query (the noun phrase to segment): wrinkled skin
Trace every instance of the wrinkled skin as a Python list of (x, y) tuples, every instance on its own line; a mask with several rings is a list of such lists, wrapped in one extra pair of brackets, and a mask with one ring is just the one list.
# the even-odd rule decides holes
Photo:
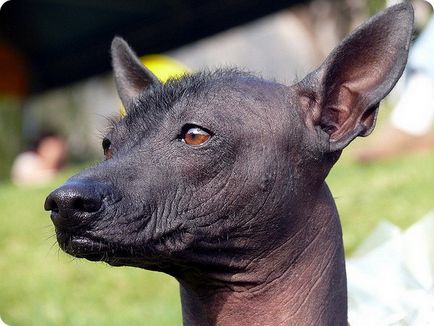
[[(301, 120), (296, 111), (286, 109), (293, 106), (286, 87), (230, 71), (210, 75), (207, 94), (183, 96), (170, 109), (155, 107), (158, 121), (155, 125), (149, 115), (137, 123), (134, 111), (116, 125), (106, 138), (111, 140), (113, 151), (112, 157), (70, 179), (67, 184), (89, 185), (93, 183), (100, 184), (104, 198), (102, 207), (86, 220), (82, 233), (72, 234), (61, 226), (58, 233), (61, 246), (70, 254), (104, 260), (114, 265), (128, 265), (161, 270), (178, 277), (192, 268), (236, 271), (245, 267), (252, 257), (264, 250), (272, 228), (289, 228), (287, 212), (294, 212), (307, 189), (306, 176), (316, 173), (325, 173), (318, 168), (306, 169), (310, 152), (300, 155), (306, 147), (300, 139), (295, 146), (289, 146), (290, 140), (300, 138)], [(200, 146), (189, 146), (179, 139), (183, 126), (193, 123), (213, 132), (212, 139)], [(88, 237), (95, 241), (79, 247), (78, 253), (73, 243), (74, 237)], [(142, 108), (140, 103), (132, 109), (139, 115)], [(291, 192), (291, 198), (281, 196), (282, 192)], [(108, 240), (107, 247), (101, 249), (100, 244)], [(284, 237), (271, 244), (277, 247)], [(230, 261), (235, 253), (240, 259)], [(130, 135), (129, 130), (134, 130), (134, 136)]]
[[(116, 38), (112, 46), (113, 63), (118, 92), (127, 110), (127, 116), (114, 125), (103, 142), (107, 159), (75, 176), (48, 196), (45, 206), (51, 213), (60, 247), (73, 256), (104, 261), (115, 266), (127, 265), (169, 273), (180, 281), (185, 325), (282, 325), (291, 324), (346, 325), (346, 285), (341, 229), (335, 206), (324, 180), (345, 146), (355, 137), (368, 135), (373, 129), (379, 102), (396, 83), (405, 66), (412, 27), (412, 8), (401, 3), (368, 21), (344, 40), (317, 70), (295, 85), (289, 87), (233, 70), (196, 74), (162, 84), (141, 64), (123, 40)], [(201, 145), (188, 145), (186, 133), (197, 126), (209, 136)]]

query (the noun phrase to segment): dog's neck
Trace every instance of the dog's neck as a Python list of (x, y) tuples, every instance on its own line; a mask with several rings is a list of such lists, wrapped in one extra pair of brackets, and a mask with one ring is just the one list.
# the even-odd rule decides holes
[(244, 277), (256, 285), (248, 288), (224, 287), (218, 289), (181, 283), (181, 294), (184, 325), (329, 325), (347, 325), (347, 296), (345, 267), (341, 228), (339, 218), (331, 195), (325, 183), (314, 202), (305, 204), (312, 209), (305, 217), (299, 217), (298, 227), (289, 235), (286, 242), (266, 257), (249, 264), (250, 268), (246, 275), (234, 275), (234, 278), (239, 279)]

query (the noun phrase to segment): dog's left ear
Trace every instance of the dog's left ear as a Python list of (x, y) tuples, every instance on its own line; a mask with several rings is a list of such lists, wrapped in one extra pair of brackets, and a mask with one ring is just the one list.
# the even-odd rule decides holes
[(115, 37), (112, 42), (111, 49), (112, 59), (112, 63), (114, 71), (115, 82), (118, 94), (126, 110), (128, 110), (129, 105), (142, 93), (149, 89), (154, 84), (160, 84), (160, 82), (156, 76), (140, 62), (139, 58), (124, 40), (119, 37)]
[(321, 138), (321, 143), (326, 139), (329, 152), (343, 150), (356, 136), (368, 136), (374, 127), (379, 103), (390, 91), (399, 79), (406, 65), (409, 47), (413, 29), (413, 10), (410, 4), (402, 3), (391, 7), (373, 17), (347, 36), (318, 69), (310, 74), (297, 85), (306, 122)]

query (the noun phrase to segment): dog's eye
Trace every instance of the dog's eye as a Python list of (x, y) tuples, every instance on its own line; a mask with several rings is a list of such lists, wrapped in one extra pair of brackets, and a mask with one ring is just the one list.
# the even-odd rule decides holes
[(110, 139), (104, 138), (102, 142), (102, 144), (104, 155), (107, 158), (105, 159), (109, 159), (111, 158), (113, 153), (112, 152), (112, 147)]
[(184, 130), (181, 138), (183, 142), (189, 145), (194, 146), (198, 146), (203, 144), (210, 139), (212, 135), (211, 134), (210, 132), (198, 126), (192, 125), (188, 125), (183, 128)]

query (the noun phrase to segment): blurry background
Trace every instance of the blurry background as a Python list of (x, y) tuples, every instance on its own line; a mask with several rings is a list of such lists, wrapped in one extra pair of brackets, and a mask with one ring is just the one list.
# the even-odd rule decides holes
[[(58, 251), (49, 215), (42, 210), (45, 196), (74, 172), (102, 158), (101, 140), (110, 118), (118, 118), (120, 105), (112, 81), (109, 50), (112, 38), (116, 35), (124, 37), (139, 55), (162, 62), (176, 62), (176, 66), (185, 66), (193, 71), (225, 66), (237, 66), (271, 79), (290, 84), (320, 64), (329, 51), (352, 29), (374, 13), (398, 1), (372, 0), (339, 0), (285, 1), (235, 0), (195, 1), (157, 0), (153, 1), (65, 0), (13, 0), (5, 3), (0, 12), (0, 317), (9, 325), (61, 325), (118, 324), (173, 325), (180, 324), (180, 306), (176, 281), (167, 276), (130, 268), (111, 268), (105, 265), (76, 260)], [(434, 208), (434, 153), (431, 149), (432, 126), (422, 135), (398, 134), (405, 140), (392, 146), (389, 141), (399, 139), (388, 118), (407, 88), (404, 79), (382, 107), (376, 133), (367, 140), (358, 140), (346, 152), (328, 179), (342, 218), (346, 250), (349, 256), (383, 218), (405, 229)], [(426, 27), (431, 19), (432, 7), (428, 1), (417, 0), (412, 2), (416, 10), (416, 38)], [(388, 154), (393, 146), (400, 150)]]

